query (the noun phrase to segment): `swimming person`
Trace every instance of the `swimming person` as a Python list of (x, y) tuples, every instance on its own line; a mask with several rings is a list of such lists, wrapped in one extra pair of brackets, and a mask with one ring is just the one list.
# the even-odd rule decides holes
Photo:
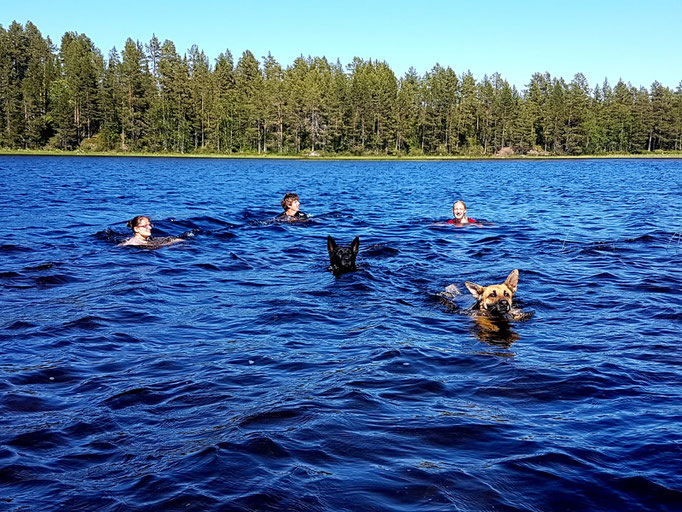
[(469, 218), (466, 214), (467, 210), (465, 203), (461, 200), (459, 200), (454, 203), (452, 208), (453, 218), (447, 221), (448, 224), (452, 224), (459, 225), (470, 223), (474, 223), (478, 222), (473, 218)]
[(307, 215), (304, 213), (299, 211), (300, 207), (300, 203), (299, 196), (294, 193), (287, 193), (281, 202), (284, 212), (275, 217), (275, 221), (294, 222), (298, 222), (307, 220)]
[(133, 230), (133, 237), (119, 244), (119, 246), (144, 246), (154, 248), (172, 244), (183, 240), (184, 239), (173, 237), (165, 237), (157, 239), (152, 239), (151, 232), (153, 225), (149, 217), (140, 215), (135, 217), (127, 222), (127, 226)]

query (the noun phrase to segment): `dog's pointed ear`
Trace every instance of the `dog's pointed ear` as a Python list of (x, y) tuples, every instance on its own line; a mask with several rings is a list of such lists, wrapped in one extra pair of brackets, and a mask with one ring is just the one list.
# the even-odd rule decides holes
[(466, 288), (469, 290), (472, 295), (476, 300), (480, 300), (481, 299), (483, 295), (484, 287), (469, 281), (466, 281), (465, 284)]
[(337, 247), (337, 245), (334, 239), (330, 236), (328, 236), (327, 239), (327, 246), (329, 254), (331, 254)]
[(517, 289), (519, 276), (519, 271), (518, 269), (514, 269), (505, 280), (505, 285), (513, 292), (511, 293), (515, 293)]
[(356, 255), (358, 254), (360, 241), (358, 236), (356, 236), (353, 240), (350, 245), (350, 247), (353, 253)]

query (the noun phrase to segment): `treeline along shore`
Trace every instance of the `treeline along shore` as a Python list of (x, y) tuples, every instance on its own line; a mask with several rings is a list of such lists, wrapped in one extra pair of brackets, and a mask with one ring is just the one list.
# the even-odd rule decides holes
[(182, 56), (170, 40), (162, 42), (154, 35), (147, 44), (128, 38), (120, 52), (114, 47), (105, 58), (88, 36), (67, 31), (57, 46), (31, 22), (22, 25), (15, 21), (6, 28), (0, 25), (0, 148), (15, 150), (107, 151), (141, 153), (314, 155), (327, 156), (417, 156), (568, 155), (640, 154), (682, 151), (682, 81), (675, 91), (655, 81), (649, 88), (618, 82), (591, 86), (580, 72), (569, 81), (536, 72), (521, 92), (497, 73), (477, 79), (469, 72), (458, 73), (437, 64), (422, 76), (412, 68), (399, 79), (386, 62), (356, 58), (345, 66), (322, 57), (300, 57), (285, 68), (270, 54), (259, 60), (247, 49), (236, 62), (228, 49), (212, 62), (195, 44)]

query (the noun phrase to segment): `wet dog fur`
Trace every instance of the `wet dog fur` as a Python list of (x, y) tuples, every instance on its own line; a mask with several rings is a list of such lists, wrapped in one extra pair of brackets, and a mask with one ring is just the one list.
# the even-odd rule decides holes
[(359, 249), (359, 237), (354, 238), (350, 245), (338, 245), (332, 237), (328, 235), (327, 240), (327, 245), (330, 261), (329, 271), (330, 269), (334, 275), (339, 275), (348, 272), (356, 270), (356, 259)]
[(465, 281), (465, 286), (476, 300), (476, 302), (471, 308), (472, 316), (481, 317), (487, 317), (493, 320), (513, 320), (522, 319), (524, 315), (519, 309), (513, 307), (513, 297), (517, 290), (519, 275), (519, 270), (514, 268), (502, 284), (483, 286), (477, 284), (469, 281)]

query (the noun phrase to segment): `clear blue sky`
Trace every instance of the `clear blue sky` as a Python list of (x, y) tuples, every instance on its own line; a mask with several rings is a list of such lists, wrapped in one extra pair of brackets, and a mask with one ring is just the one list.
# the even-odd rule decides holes
[(299, 55), (323, 56), (346, 65), (356, 56), (386, 61), (399, 78), (412, 66), (422, 75), (436, 64), (452, 68), (458, 75), (470, 69), (476, 79), (498, 72), (511, 84), (522, 90), (534, 72), (546, 72), (569, 81), (581, 71), (593, 87), (607, 78), (613, 86), (620, 78), (633, 85), (649, 87), (654, 79), (675, 90), (682, 80), (682, 0), (660, 0), (654, 3), (637, 0), (576, 0), (561, 2), (546, 0), (513, 2), (496, 0), (478, 1), (467, 0), (405, 1), (346, 0), (342, 2), (262, 0), (185, 1), (169, 0), (162, 2), (119, 0), (111, 2), (73, 2), (54, 0), (0, 0), (0, 23), (6, 29), (13, 20), (23, 24), (30, 20), (58, 45), (65, 31), (85, 33), (106, 57), (114, 45), (120, 51), (128, 37), (146, 44), (154, 33), (160, 40), (171, 39), (181, 55), (194, 43), (204, 51), (212, 64), (220, 53), (229, 48), (237, 61), (247, 48), (259, 59), (270, 52), (286, 68)]

